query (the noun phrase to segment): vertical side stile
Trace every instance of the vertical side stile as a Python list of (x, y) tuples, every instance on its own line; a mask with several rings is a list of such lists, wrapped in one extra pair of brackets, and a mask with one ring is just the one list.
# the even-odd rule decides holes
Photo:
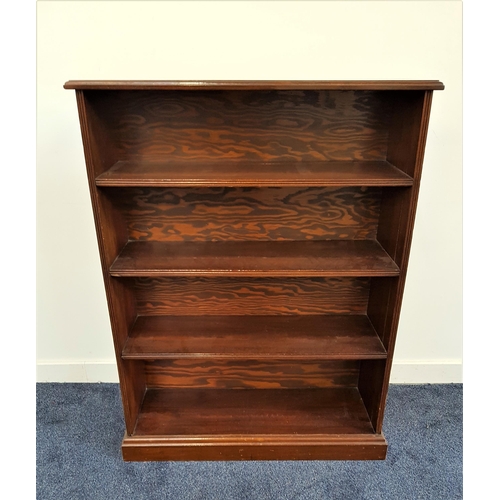
[(379, 374), (382, 378), (379, 390), (378, 404), (372, 407), (370, 414), (376, 432), (381, 432), (393, 358), (405, 284), (416, 212), (429, 121), (432, 98), (432, 91), (425, 91), (423, 98), (418, 125), (418, 129), (414, 133), (418, 134), (415, 152), (410, 155), (406, 161), (412, 166), (414, 182), (412, 188), (407, 188), (394, 194), (394, 207), (399, 211), (397, 227), (393, 228), (396, 232), (396, 237), (391, 244), (393, 255), (391, 255), (400, 268), (400, 274), (398, 278), (391, 282), (380, 280), (374, 281), (375, 289), (385, 294), (386, 306), (386, 314), (383, 328), (379, 333), (387, 350), (387, 362), (374, 361), (365, 363), (372, 373), (372, 377)]
[[(142, 363), (122, 360), (121, 353), (129, 331), (136, 318), (134, 293), (125, 284), (111, 277), (109, 273), (109, 267), (120, 250), (120, 246), (126, 243), (126, 230), (117, 231), (116, 222), (117, 214), (113, 213), (114, 208), (104, 195), (98, 192), (95, 182), (96, 172), (102, 168), (100, 154), (105, 156), (94, 138), (99, 134), (99, 130), (92, 130), (99, 127), (97, 117), (93, 116), (92, 110), (83, 90), (76, 90), (76, 94), (88, 180), (102, 270), (112, 333), (125, 418), (127, 433), (132, 434), (145, 391), (144, 377), (142, 367)], [(110, 236), (116, 230), (115, 238)]]

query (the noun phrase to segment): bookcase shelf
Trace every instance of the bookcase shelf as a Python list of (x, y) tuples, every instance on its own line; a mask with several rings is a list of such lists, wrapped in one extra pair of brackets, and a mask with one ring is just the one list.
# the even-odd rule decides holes
[(272, 276), (276, 277), (291, 276), (397, 276), (400, 270), (377, 241), (371, 240), (343, 240), (321, 241), (269, 241), (163, 242), (129, 241), (110, 268), (110, 274), (116, 277), (193, 276)]
[(299, 459), (325, 459), (335, 454), (345, 459), (352, 458), (351, 448), (363, 446), (365, 455), (373, 459), (382, 458), (383, 437), (376, 435), (358, 390), (354, 387), (332, 389), (256, 389), (244, 390), (222, 389), (148, 389), (141, 407), (134, 435), (125, 437), (123, 445), (124, 457), (129, 460), (144, 459), (145, 454), (148, 460), (175, 459), (191, 460), (193, 456), (205, 460), (225, 460), (286, 459), (292, 451)]
[(250, 187), (317, 186), (410, 186), (414, 183), (411, 177), (386, 161), (326, 161), (304, 162), (272, 162), (240, 160), (204, 161), (202, 170), (198, 161), (178, 161), (170, 162), (160, 159), (155, 160), (120, 160), (108, 170), (96, 178), (96, 185), (106, 187), (135, 187), (150, 186), (159, 187), (246, 186)]
[(88, 179), (120, 382), (125, 422), (122, 452), (124, 460), (380, 460), (386, 457), (387, 445), (382, 429), (385, 406), (406, 275), (433, 91), (445, 88), (439, 81), (172, 81), (68, 81), (64, 87), (76, 91)]
[(185, 316), (156, 316), (138, 316), (124, 347), (121, 358), (146, 360), (188, 358), (240, 359), (386, 359), (387, 352), (366, 315), (304, 315), (300, 316), (282, 315), (219, 316), (211, 315)]

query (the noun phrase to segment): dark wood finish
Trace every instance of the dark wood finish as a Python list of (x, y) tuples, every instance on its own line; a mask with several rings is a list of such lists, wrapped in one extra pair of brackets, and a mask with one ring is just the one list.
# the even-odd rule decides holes
[(124, 460), (385, 459), (387, 447), (382, 426), (415, 217), (433, 91), (445, 88), (439, 81), (170, 81), (69, 81), (64, 87), (76, 90), (88, 178), (120, 380), (126, 428), (122, 449)]
[(330, 81), (286, 80), (281, 81), (271, 80), (241, 81), (233, 80), (227, 81), (223, 80), (201, 81), (155, 81), (151, 80), (121, 81), (111, 80), (105, 81), (101, 80), (89, 81), (73, 80), (65, 83), (63, 88), (70, 89), (95, 90), (193, 90), (245, 90), (249, 89), (262, 90), (275, 89), (286, 90), (309, 89), (315, 90), (319, 89), (338, 90), (444, 90), (444, 85), (438, 80), (389, 80), (385, 81), (373, 80)]
[(136, 159), (138, 160), (120, 160), (108, 170), (96, 178), (96, 185), (104, 187), (186, 187), (220, 186), (237, 187), (241, 186), (254, 187), (271, 187), (294, 186), (301, 187), (322, 186), (412, 186), (413, 178), (386, 161), (329, 161), (265, 162), (242, 160), (205, 161), (201, 170), (198, 161), (166, 161), (165, 159), (149, 160)]
[(331, 389), (269, 389), (265, 390), (247, 389), (234, 390), (230, 389), (148, 389), (143, 403), (134, 436), (163, 435), (181, 436), (226, 435), (277, 435), (281, 434), (314, 435), (353, 434), (373, 433), (373, 429), (358, 391), (355, 387)]
[(330, 277), (343, 276), (397, 276), (400, 270), (375, 240), (334, 240), (330, 241), (250, 241), (238, 242), (234, 241), (222, 242), (130, 242), (126, 245), (110, 268), (110, 275), (120, 277), (203, 276), (272, 276), (276, 277), (297, 276), (326, 276)]
[[(81, 90), (76, 93), (88, 179), (102, 269), (111, 324), (125, 419), (126, 428), (128, 433), (132, 433), (145, 392), (144, 372), (139, 361), (134, 363), (123, 360), (120, 355), (131, 327), (136, 317), (135, 300), (128, 287), (110, 277), (109, 268), (120, 249), (126, 242), (128, 238), (127, 229), (123, 219), (116, 209), (105, 197), (101, 196), (95, 185), (94, 179), (97, 173), (101, 171), (107, 159), (113, 152), (102, 147), (107, 137), (106, 130), (102, 128), (99, 118), (88, 105), (86, 98)], [(97, 152), (103, 150), (108, 151), (101, 156)]]
[[(398, 280), (394, 280), (385, 306), (386, 318), (383, 329), (378, 331), (387, 347), (388, 357), (383, 370), (376, 364), (378, 370), (372, 375), (378, 384), (372, 391), (375, 396), (376, 405), (367, 408), (377, 432), (381, 432), (389, 383), (393, 357), (406, 277), (416, 212), (419, 189), (432, 100), (432, 91), (426, 91), (418, 100), (412, 95), (412, 102), (417, 102), (416, 106), (407, 106), (412, 119), (407, 121), (406, 128), (402, 135), (397, 127), (393, 127), (389, 140), (388, 154), (392, 156), (396, 154), (400, 156), (400, 161), (411, 167), (407, 171), (412, 171), (416, 181), (411, 188), (403, 190), (400, 196), (390, 198), (390, 202), (386, 204), (381, 215), (379, 232), (385, 246), (401, 268), (401, 273)], [(388, 210), (392, 204), (392, 210), (400, 214), (399, 220), (389, 228), (387, 227), (392, 218)], [(402, 136), (411, 146), (412, 142), (415, 146), (408, 150), (405, 158), (400, 143)], [(362, 387), (365, 378), (369, 380), (370, 374), (362, 371), (360, 375), (360, 387)]]
[(190, 437), (164, 436), (124, 437), (122, 448), (124, 461), (201, 460), (210, 461), (233, 460), (376, 460), (384, 460), (387, 452), (387, 442), (382, 434), (365, 434), (309, 435), (238, 435)]
[(216, 389), (276, 389), (311, 388), (356, 387), (359, 375), (359, 361), (345, 360), (333, 360), (303, 360), (299, 363), (292, 360), (268, 359), (220, 359), (207, 357), (203, 359), (181, 359), (154, 361), (148, 361), (144, 363), (146, 381), (147, 387), (158, 388), (193, 388)]
[[(214, 90), (193, 92), (183, 90), (123, 91), (87, 91), (86, 96), (95, 112), (99, 114), (118, 160), (137, 162), (162, 161), (167, 157), (169, 162), (196, 161), (201, 166), (228, 159), (233, 165), (235, 160), (284, 163), (338, 161), (386, 161), (390, 119), (393, 106), (392, 101), (384, 98), (384, 93), (375, 91), (358, 91), (298, 90), (293, 92), (276, 90), (227, 92)], [(109, 162), (108, 169), (112, 168), (116, 162)], [(250, 171), (241, 177), (253, 176)]]
[(363, 359), (386, 358), (386, 352), (378, 336), (367, 317), (362, 315), (268, 316), (213, 316), (139, 316), (123, 349), (122, 358), (127, 359), (205, 358), (250, 359), (280, 358), (290, 359)]
[(385, 406), (385, 397), (383, 397), (384, 386), (383, 382), (386, 374), (390, 367), (392, 360), (364, 360), (360, 362), (359, 373), (358, 388), (361, 395), (370, 418), (373, 425), (376, 430), (380, 424)]
[(365, 314), (367, 310), (370, 283), (368, 278), (287, 278), (283, 279), (269, 278), (191, 278), (137, 278), (132, 281), (137, 302), (137, 312), (140, 316), (147, 315), (302, 315), (327, 314)]
[(377, 230), (380, 207), (380, 189), (359, 187), (347, 188), (221, 188), (142, 188), (108, 189), (102, 190), (126, 220), (129, 240), (154, 241), (211, 241), (288, 240), (375, 239)]

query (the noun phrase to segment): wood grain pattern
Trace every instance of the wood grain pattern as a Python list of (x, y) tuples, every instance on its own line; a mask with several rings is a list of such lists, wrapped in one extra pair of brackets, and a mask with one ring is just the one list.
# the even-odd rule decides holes
[(76, 89), (86, 164), (119, 373), (127, 432), (122, 445), (124, 459), (384, 459), (387, 447), (381, 431), (413, 229), (433, 90), (445, 88), (439, 81), (193, 81), (69, 81), (64, 87)]
[(244, 91), (234, 92), (217, 90), (192, 92), (183, 90), (135, 91), (87, 91), (87, 95), (103, 119), (122, 160), (167, 157), (171, 160), (187, 160), (241, 159), (267, 161), (385, 160), (387, 149), (388, 120), (392, 105), (387, 93), (367, 91), (294, 90)]
[[(384, 372), (376, 375), (379, 383), (377, 387), (378, 392), (377, 405), (368, 409), (377, 432), (381, 432), (386, 400), (389, 386), (390, 375), (402, 303), (416, 213), (419, 190), (432, 101), (432, 91), (426, 91), (416, 109), (412, 107), (413, 118), (408, 121), (407, 128), (403, 134), (409, 145), (415, 144), (415, 151), (409, 150), (406, 164), (412, 167), (415, 178), (415, 183), (413, 187), (403, 191), (404, 195), (397, 197), (393, 206), (400, 215), (398, 222), (393, 225), (392, 230), (387, 227), (391, 218), (389, 214), (385, 215), (382, 222), (383, 230), (388, 242), (394, 249), (395, 259), (400, 263), (401, 273), (389, 296), (386, 306), (386, 321), (383, 329), (380, 334), (387, 346), (388, 357)], [(402, 148), (396, 145), (393, 154), (401, 154)], [(396, 135), (393, 143), (401, 135)]]
[(168, 360), (144, 361), (144, 367), (147, 387), (180, 388), (190, 388), (275, 389), (283, 389), (321, 387), (325, 388), (336, 387), (356, 386), (359, 374), (359, 362), (354, 360), (344, 361), (315, 361), (303, 360), (299, 363), (293, 361), (279, 360), (264, 360), (250, 359), (246, 360), (216, 359), (172, 359)]
[(384, 389), (383, 382), (388, 366), (390, 362), (386, 360), (362, 360), (360, 366), (358, 388), (368, 414), (375, 429), (380, 422), (379, 421), (384, 410), (385, 404), (385, 400), (383, 397), (383, 391)]
[(376, 240), (338, 240), (318, 241), (238, 241), (206, 242), (175, 242), (129, 241), (110, 268), (110, 274), (117, 277), (222, 276), (257, 277), (264, 276), (283, 277), (292, 276), (315, 277), (344, 277), (395, 276), (399, 275), (399, 269)]
[(370, 282), (369, 278), (288, 278), (284, 279), (262, 278), (245, 279), (235, 278), (194, 278), (140, 278), (128, 280), (133, 287), (136, 298), (138, 315), (236, 315), (343, 314), (365, 314), (367, 309)]
[(150, 90), (165, 89), (169, 90), (190, 89), (196, 91), (200, 89), (205, 90), (209, 89), (240, 90), (254, 89), (259, 90), (279, 89), (284, 90), (310, 89), (314, 90), (321, 89), (344, 90), (444, 90), (444, 85), (438, 80), (343, 80), (339, 81), (323, 80), (213, 80), (179, 80), (173, 81), (151, 80), (71, 80), (64, 84), (64, 89), (80, 89), (91, 90), (95, 89), (114, 90)]
[(146, 389), (141, 362), (131, 362), (122, 359), (120, 355), (131, 327), (136, 317), (135, 301), (130, 288), (110, 277), (108, 272), (109, 266), (128, 239), (127, 228), (122, 216), (114, 205), (96, 189), (94, 179), (104, 168), (106, 160), (113, 156), (112, 148), (108, 146), (107, 133), (94, 110), (82, 91), (77, 91), (76, 95), (86, 164), (87, 176), (103, 276), (109, 313), (123, 405), (126, 429), (128, 433), (132, 433), (140, 406)]
[(386, 358), (386, 351), (366, 315), (296, 315), (280, 316), (276, 315), (230, 316), (139, 316), (123, 349), (122, 359), (166, 359), (170, 358), (251, 359), (365, 359)]
[(383, 434), (368, 433), (360, 434), (336, 434), (332, 435), (300, 434), (295, 433), (290, 435), (280, 434), (244, 434), (216, 436), (161, 436), (157, 435), (135, 436), (125, 436), (122, 446), (122, 453), (125, 461), (186, 460), (201, 460), (210, 461), (233, 460), (384, 460), (387, 452), (387, 443)]
[(204, 161), (201, 166), (198, 161), (175, 161), (165, 158), (151, 159), (138, 158), (118, 161), (108, 170), (96, 178), (96, 185), (103, 187), (147, 187), (151, 186), (162, 187), (184, 187), (223, 186), (234, 187), (243, 186), (250, 187), (317, 186), (324, 187), (353, 186), (412, 186), (413, 179), (387, 161), (304, 161), (297, 162), (277, 160), (273, 162), (224, 159), (217, 161)]
[(335, 388), (337, 389), (243, 390), (187, 390), (151, 389), (147, 391), (135, 431), (134, 436), (161, 435), (181, 436), (226, 435), (253, 435), (257, 434), (286, 435), (294, 434), (303, 435), (346, 434), (373, 433), (373, 429), (359, 394), (356, 388)]
[(127, 221), (129, 240), (148, 241), (210, 241), (293, 240), (376, 239), (380, 201), (380, 188), (223, 188), (188, 189), (144, 188), (106, 189), (106, 194)]
[(389, 126), (387, 160), (397, 165), (402, 171), (413, 177), (420, 179), (420, 172), (415, 171), (416, 165), (417, 151), (420, 146), (419, 135), (419, 131), (422, 124), (422, 114), (424, 110), (424, 104), (426, 100), (426, 93), (417, 91), (397, 93), (394, 97), (394, 105), (398, 112), (393, 114)]

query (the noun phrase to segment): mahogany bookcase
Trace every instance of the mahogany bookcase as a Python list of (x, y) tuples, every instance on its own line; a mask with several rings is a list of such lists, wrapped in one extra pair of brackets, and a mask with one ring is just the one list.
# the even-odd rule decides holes
[(63, 86), (76, 92), (86, 165), (119, 376), (126, 428), (121, 450), (125, 460), (230, 460), (385, 459), (387, 448), (382, 425), (412, 235), (433, 91), (445, 88), (440, 81), (69, 81)]

